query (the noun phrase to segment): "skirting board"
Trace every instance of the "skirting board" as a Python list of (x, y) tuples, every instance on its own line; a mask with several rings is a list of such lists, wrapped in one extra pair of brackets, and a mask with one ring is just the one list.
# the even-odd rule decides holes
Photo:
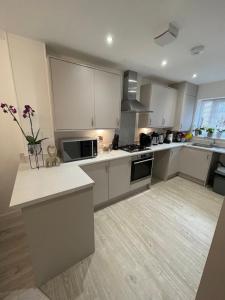
[(192, 181), (201, 185), (205, 186), (205, 182), (201, 180), (197, 179), (193, 177), (179, 172), (178, 175), (179, 176), (185, 179)]

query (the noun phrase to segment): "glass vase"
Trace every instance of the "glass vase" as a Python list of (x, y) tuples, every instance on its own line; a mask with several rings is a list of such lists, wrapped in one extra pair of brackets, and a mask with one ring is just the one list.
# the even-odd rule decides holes
[(44, 166), (44, 161), (42, 145), (43, 144), (39, 143), (37, 144), (28, 144), (28, 147), (29, 161), (31, 169), (39, 169), (39, 168)]

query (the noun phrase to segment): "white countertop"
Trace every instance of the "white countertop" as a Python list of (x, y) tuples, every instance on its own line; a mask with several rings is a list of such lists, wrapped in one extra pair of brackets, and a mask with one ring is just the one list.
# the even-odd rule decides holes
[(184, 146), (202, 150), (220, 153), (225, 153), (225, 148), (208, 148), (198, 147), (185, 143), (172, 143), (170, 144), (163, 144), (151, 147), (151, 149), (137, 153), (130, 153), (120, 150), (116, 150), (106, 153), (101, 153), (95, 158), (76, 161), (67, 163), (63, 163), (57, 167), (48, 168), (32, 169), (26, 164), (21, 164), (18, 170), (10, 204), (10, 208), (15, 206), (22, 207), (32, 205), (39, 202), (54, 198), (58, 196), (84, 189), (94, 185), (94, 181), (81, 169), (81, 166), (126, 157), (136, 156), (135, 155), (148, 153), (161, 151)]
[(17, 206), (22, 207), (37, 203), (46, 200), (54, 198), (54, 197), (66, 194), (90, 187), (94, 185), (94, 181), (77, 165), (68, 163), (66, 164), (62, 164), (57, 167), (48, 168), (32, 169), (27, 165), (21, 164), (18, 170), (10, 203), (10, 207)]

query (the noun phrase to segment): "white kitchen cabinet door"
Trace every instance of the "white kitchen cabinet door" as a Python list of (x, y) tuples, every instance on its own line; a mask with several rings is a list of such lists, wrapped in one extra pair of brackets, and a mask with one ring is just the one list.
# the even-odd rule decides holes
[(150, 114), (150, 120), (149, 124), (152, 128), (153, 127), (159, 128), (164, 126), (164, 115), (165, 107), (167, 107), (166, 103), (167, 97), (167, 91), (166, 87), (156, 84), (152, 84), (151, 96), (150, 105), (150, 109), (154, 112)]
[(180, 156), (181, 149), (179, 146), (178, 148), (174, 148), (170, 150), (169, 162), (168, 165), (167, 178), (177, 174), (179, 172), (179, 168)]
[(176, 114), (176, 119), (175, 123), (174, 130), (181, 131), (187, 131), (191, 130), (192, 123), (196, 104), (196, 98), (197, 94), (198, 86), (187, 82), (177, 84), (171, 85), (176, 88), (178, 92), (178, 96)]
[(212, 156), (212, 153), (208, 151), (204, 151), (202, 150), (184, 147), (183, 147), (180, 153), (180, 172), (186, 175), (190, 176), (199, 180), (205, 183), (207, 178), (210, 165)]
[(175, 123), (175, 118), (177, 99), (177, 92), (175, 89), (171, 88), (158, 84), (152, 83), (154, 84), (149, 84), (141, 86), (141, 94), (140, 92), (141, 101), (147, 108), (153, 111), (153, 113), (143, 114), (139, 115), (139, 128), (150, 127), (160, 128), (167, 127), (173, 127)]
[(121, 105), (121, 77), (117, 74), (110, 73), (98, 70), (94, 70), (94, 103), (95, 119), (94, 124), (95, 128), (119, 128)]
[(175, 124), (175, 117), (177, 101), (177, 90), (172, 88), (167, 88), (167, 92), (166, 97), (164, 104), (163, 112), (164, 110), (163, 121), (163, 126), (166, 127), (173, 127)]
[(90, 165), (82, 166), (82, 168), (95, 183), (93, 189), (93, 202), (94, 206), (101, 204), (107, 201), (108, 199), (108, 162), (103, 162), (101, 163), (95, 163)]
[(189, 131), (191, 128), (192, 123), (194, 114), (194, 111), (196, 103), (196, 97), (194, 96), (189, 95), (185, 94), (183, 98), (183, 103), (181, 111), (180, 124), (179, 130), (184, 131)]
[(56, 59), (50, 58), (52, 85), (53, 99), (54, 121), (56, 130), (68, 130), (91, 129), (93, 126), (94, 118), (93, 114), (94, 110), (94, 70), (90, 68)]
[(123, 159), (119, 159), (110, 161), (109, 166), (109, 199), (112, 199), (119, 196), (129, 192), (130, 188), (130, 182), (131, 166), (131, 162), (130, 158), (121, 158)]

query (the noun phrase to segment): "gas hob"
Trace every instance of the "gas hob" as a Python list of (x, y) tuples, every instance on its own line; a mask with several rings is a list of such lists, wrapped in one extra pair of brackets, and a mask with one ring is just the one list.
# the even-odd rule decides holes
[(121, 150), (132, 153), (135, 152), (139, 152), (147, 150), (149, 150), (152, 148), (148, 147), (144, 147), (137, 144), (128, 144), (130, 145), (125, 145), (120, 147)]

